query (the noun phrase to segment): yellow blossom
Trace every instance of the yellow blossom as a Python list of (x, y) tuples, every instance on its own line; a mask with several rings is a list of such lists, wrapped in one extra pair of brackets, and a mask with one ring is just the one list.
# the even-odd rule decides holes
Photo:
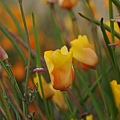
[(50, 76), (52, 84), (54, 89), (59, 90), (66, 90), (72, 83), (74, 75), (74, 72), (72, 66), (72, 52), (68, 52), (67, 48), (68, 47), (64, 46), (59, 50), (60, 49), (53, 51), (45, 51), (44, 56), (48, 69)]
[(82, 66), (86, 69), (95, 68), (98, 63), (98, 58), (95, 52), (89, 42), (86, 36), (85, 35), (83, 36), (79, 35), (78, 37), (79, 38), (72, 41), (71, 42), (72, 47), (71, 47), (70, 51), (73, 52), (73, 57), (80, 62)]
[(114, 80), (110, 82), (110, 86), (111, 86), (114, 97), (116, 105), (117, 109), (118, 107), (119, 113), (120, 111), (120, 84), (118, 84), (116, 80)]
[[(45, 80), (43, 76), (41, 76), (42, 84), (43, 84), (43, 88), (45, 96), (46, 100), (47, 99), (51, 98), (54, 94), (53, 90), (50, 88), (48, 84)], [(33, 82), (34, 80), (34, 84), (38, 84), (38, 91), (41, 97), (42, 97), (42, 92), (41, 91), (40, 84), (37, 72), (36, 74), (36, 78), (35, 76)]]

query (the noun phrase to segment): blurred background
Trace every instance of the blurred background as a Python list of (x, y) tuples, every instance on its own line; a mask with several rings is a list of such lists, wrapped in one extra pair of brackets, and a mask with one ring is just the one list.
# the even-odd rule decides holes
[[(58, 19), (60, 29), (62, 34), (62, 37), (64, 41), (69, 41), (73, 40), (78, 37), (74, 35), (73, 26), (73, 19), (75, 19), (76, 25), (79, 32), (77, 33), (83, 35), (87, 35), (88, 38), (91, 43), (94, 47), (94, 37), (97, 35), (99, 39), (99, 44), (101, 48), (104, 48), (105, 46), (103, 43), (103, 37), (101, 33), (100, 28), (95, 26), (90, 22), (82, 18), (78, 13), (82, 13), (84, 15), (89, 18), (93, 17), (97, 20), (100, 21), (101, 18), (104, 18), (104, 22), (110, 21), (109, 20), (109, 10), (108, 1), (106, 0), (90, 0), (86, 1), (82, 0), (79, 0), (77, 4), (77, 5), (72, 8), (72, 13), (74, 14), (73, 18), (71, 18), (69, 10), (61, 8), (58, 3), (54, 3), (54, 10), (56, 15), (57, 21)], [(44, 53), (44, 51), (48, 50), (52, 50), (59, 49), (60, 47), (59, 40), (53, 19), (49, 4), (46, 0), (23, 0), (23, 3), (26, 21), (30, 40), (31, 48), (35, 50), (34, 35), (33, 33), (32, 16), (31, 14), (34, 13), (38, 30), (38, 33), (41, 56), (43, 57)], [(0, 44), (7, 52), (9, 56), (9, 61), (11, 62), (12, 68), (13, 71), (15, 76), (18, 81), (24, 81), (25, 77), (25, 67), (26, 67), (18, 54), (9, 39), (0, 31)], [(12, 19), (6, 10), (3, 4), (0, 1), (0, 24), (1, 24), (6, 28), (19, 37), (22, 38), (15, 25)], [(25, 33), (21, 16), (19, 5), (17, 0), (4, 0), (4, 2), (12, 12), (13, 14), (16, 18), (22, 28), (24, 33)], [(118, 14), (117, 10), (116, 9), (114, 5), (114, 16), (115, 18)], [(23, 47), (20, 45), (21, 48), (27, 57), (27, 50)], [(101, 49), (102, 53), (105, 54), (104, 49)], [(64, 43), (67, 44), (67, 42)]]
[[(99, 44), (100, 49), (101, 47), (101, 52), (105, 61), (105, 66), (110, 65), (110, 61), (106, 61), (110, 58), (106, 55), (106, 48), (103, 41), (103, 37), (101, 33), (100, 28), (95, 26), (95, 25), (88, 21), (82, 18), (78, 13), (82, 13), (84, 15), (89, 18), (93, 18), (99, 21), (100, 21), (101, 18), (104, 18), (104, 23), (108, 24), (107, 23), (109, 20), (109, 11), (108, 0), (85, 0), (79, 0), (77, 4), (77, 5), (72, 8), (72, 13), (74, 14), (73, 18), (71, 18), (71, 14), (69, 10), (61, 8), (58, 4), (58, 3), (54, 4), (54, 11), (57, 19), (59, 23), (60, 30), (62, 35), (62, 37), (66, 44), (71, 41), (77, 38), (74, 33), (73, 29), (73, 25), (74, 19), (78, 30), (78, 34), (85, 35), (87, 36), (91, 44), (95, 47), (94, 43), (95, 43), (96, 40)], [(52, 50), (59, 49), (60, 47), (59, 38), (57, 32), (55, 28), (55, 24), (53, 21), (53, 17), (50, 8), (50, 6), (46, 0), (23, 0), (23, 3), (26, 21), (30, 40), (30, 44), (32, 49), (35, 50), (34, 36), (33, 32), (32, 13), (34, 13), (38, 30), (39, 43), (40, 47), (41, 56), (43, 57), (44, 53), (44, 51), (48, 50)], [(25, 79), (26, 71), (26, 67), (24, 63), (15, 49), (13, 45), (9, 39), (0, 31), (0, 44), (6, 51), (9, 56), (9, 60), (11, 64), (12, 69), (17, 81), (21, 84)], [(0, 1), (0, 24), (3, 25), (6, 29), (10, 31), (15, 35), (20, 38), (22, 38), (12, 19), (6, 10), (3, 4)], [(17, 0), (4, 0), (4, 2), (12, 12), (16, 18), (24, 33), (25, 35), (25, 32), (18, 2)], [(80, 68), (81, 69), (81, 73), (85, 73), (84, 79), (85, 78), (91, 78), (86, 81), (90, 86), (92, 84), (95, 79), (94, 78), (93, 72), (92, 70), (88, 71), (84, 71), (84, 70)], [(26, 57), (27, 57), (27, 51), (22, 45), (17, 42), (21, 48)], [(75, 81), (77, 85), (76, 90), (78, 86), (79, 91), (83, 94), (85, 93), (85, 92), (84, 88), (81, 92), (79, 85), (76, 80)], [(93, 107), (91, 104), (88, 98), (88, 102), (85, 104), (88, 104), (89, 112)], [(114, 5), (114, 17), (118, 16), (118, 13)], [(98, 99), (102, 97), (98, 95), (99, 91), (95, 91), (96, 98)], [(114, 80), (114, 76), (111, 70), (111, 74), (109, 74), (110, 81), (113, 77)], [(76, 66), (80, 66), (78, 62), (75, 62)], [(50, 81), (48, 75), (44, 77), (48, 77), (48, 81)], [(118, 26), (114, 29), (119, 29)], [(98, 104), (101, 104), (101, 100), (100, 103)], [(97, 40), (95, 39), (98, 38)], [(119, 50), (118, 48), (117, 51)]]

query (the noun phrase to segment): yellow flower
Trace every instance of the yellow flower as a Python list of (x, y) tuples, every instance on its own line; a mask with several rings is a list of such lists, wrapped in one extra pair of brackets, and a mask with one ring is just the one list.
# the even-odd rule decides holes
[(119, 113), (120, 111), (120, 85), (119, 83), (118, 85), (116, 80), (114, 80), (110, 82), (110, 86), (111, 86), (114, 97), (116, 105), (117, 109), (118, 107)]
[(78, 0), (58, 0), (58, 4), (59, 2), (60, 7), (67, 9), (71, 9), (73, 7), (77, 4)]
[(73, 76), (73, 72), (74, 73), (72, 66), (72, 52), (68, 52), (68, 50), (66, 46), (64, 46), (59, 50), (60, 49), (53, 51), (47, 51), (44, 53), (44, 57), (47, 65), (51, 80), (52, 84), (54, 89), (61, 90), (66, 90), (72, 83), (74, 74)]
[(93, 115), (91, 114), (86, 116), (86, 120), (93, 120)]
[(82, 66), (86, 69), (93, 68), (95, 68), (98, 63), (98, 58), (95, 52), (92, 47), (89, 43), (87, 38), (84, 34), (84, 36), (79, 35), (78, 38), (78, 39), (73, 40), (71, 43), (72, 46), (70, 50), (71, 51), (73, 52), (73, 57), (80, 62)]
[[(42, 83), (45, 96), (46, 100), (47, 99), (51, 98), (54, 94), (53, 90), (50, 88), (48, 84), (43, 77), (42, 75), (41, 77)], [(33, 80), (34, 82), (34, 84), (38, 84), (38, 91), (41, 97), (42, 97), (42, 92), (41, 91), (40, 84), (37, 72), (36, 74), (36, 78), (35, 76)]]
[(58, 90), (53, 89), (52, 85), (53, 84), (49, 83), (49, 87), (53, 90), (54, 94), (54, 96), (52, 98), (53, 102), (60, 107), (60, 109), (64, 110), (68, 110), (68, 107), (64, 99), (62, 92)]

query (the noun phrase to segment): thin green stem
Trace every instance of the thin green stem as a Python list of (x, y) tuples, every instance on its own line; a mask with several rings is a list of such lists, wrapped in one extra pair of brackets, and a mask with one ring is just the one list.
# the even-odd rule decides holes
[(70, 17), (72, 21), (72, 23), (73, 27), (72, 25), (73, 29), (72, 27), (75, 37), (76, 38), (77, 38), (79, 34), (79, 30), (75, 16), (72, 10), (70, 10), (72, 9), (68, 10)]
[[(35, 21), (34, 14), (32, 14), (33, 26), (34, 30), (34, 34), (36, 49), (36, 55), (37, 63), (37, 67), (40, 68), (41, 67), (40, 56), (40, 50), (38, 38), (38, 34), (36, 25)], [(43, 101), (45, 109), (47, 116), (48, 120), (50, 120), (49, 113), (46, 100), (45, 96), (42, 82), (41, 78), (41, 74), (39, 72), (38, 74), (40, 85), (41, 90), (42, 94)]]
[[(25, 94), (27, 97), (28, 91), (28, 82), (29, 76), (30, 64), (31, 54), (30, 45), (28, 32), (26, 22), (23, 8), (22, 4), (22, 0), (18, 0), (19, 2), (20, 9), (23, 21), (24, 27), (26, 34), (26, 39), (28, 46), (28, 58), (27, 67), (26, 80)], [(25, 111), (25, 115), (27, 115), (28, 111), (27, 105), (25, 104), (26, 105), (25, 109), (24, 113)]]
[(111, 0), (115, 5), (116, 6), (119, 13), (120, 13), (120, 1), (118, 0)]
[(36, 48), (36, 52), (37, 58), (36, 56), (37, 62), (37, 67), (40, 68), (41, 67), (40, 56), (40, 49), (39, 45), (38, 34), (36, 25), (34, 15), (32, 12), (33, 27), (34, 31), (35, 44)]
[(109, 13), (110, 25), (111, 33), (112, 43), (116, 42), (114, 40), (114, 22), (111, 21), (112, 18), (113, 20), (113, 11), (112, 2), (113, 1), (109, 0)]
[(94, 97), (88, 86), (87, 86), (85, 81), (77, 69), (74, 67), (75, 72), (77, 75), (79, 79), (85, 88), (88, 93), (89, 96), (95, 108), (97, 113), (100, 120), (104, 120), (104, 118), (101, 110), (97, 103), (97, 102)]
[(10, 81), (10, 82), (13, 87), (13, 91), (15, 94), (16, 101), (18, 96), (22, 101), (22, 105), (23, 109), (25, 109), (24, 102), (24, 100), (23, 102), (24, 98), (20, 89), (18, 85), (14, 76), (10, 67), (11, 66), (7, 60), (3, 62), (0, 60), (0, 62), (2, 66), (3, 67), (10, 78), (9, 77)]
[(5, 99), (0, 89), (0, 102), (1, 102), (3, 106), (8, 119), (6, 120), (12, 120), (12, 117), (10, 112), (9, 107), (6, 100)]
[[(98, 80), (99, 82), (99, 84), (104, 76), (103, 75), (102, 73), (98, 78), (92, 85), (90, 88), (90, 91), (93, 91), (97, 86), (97, 82)], [(83, 96), (83, 101), (86, 101), (88, 97), (88, 93)], [(110, 66), (108, 69), (107, 67), (106, 74), (108, 74), (111, 70), (112, 68)]]
[(104, 96), (103, 91), (101, 87), (100, 83), (98, 79), (99, 77), (98, 78), (98, 73), (96, 69), (95, 72), (95, 73), (98, 86), (101, 93), (101, 94), (103, 101), (106, 111), (107, 111), (107, 107)]
[[(89, 21), (99, 26), (100, 26), (101, 22), (100, 24), (100, 21), (94, 19), (90, 19), (90, 18), (83, 15), (84, 14), (79, 13), (80, 16)], [(114, 29), (114, 35), (118, 38), (119, 38), (120, 41), (120, 34), (116, 31)], [(105, 24), (104, 25), (104, 26), (107, 31), (111, 32), (111, 30), (109, 26)]]
[(10, 65), (8, 61), (7, 60), (3, 63), (0, 59), (0, 62), (3, 67), (7, 73), (10, 78), (10, 81), (13, 87), (13, 89), (14, 87), (17, 93), (18, 93), (20, 98), (23, 99), (23, 97), (22, 92), (21, 92), (19, 87), (13, 74), (10, 68)]
[(73, 113), (69, 103), (65, 92), (63, 92), (63, 95), (67, 105), (71, 115), (72, 116), (71, 119), (75, 119), (75, 117)]
[(24, 54), (23, 53), (23, 52), (20, 48), (17, 43), (14, 39), (8, 32), (4, 26), (0, 23), (0, 29), (5, 36), (11, 41), (14, 47), (22, 59), (26, 66), (27, 62), (27, 60)]
[(56, 15), (54, 9), (54, 4), (49, 4), (49, 6), (51, 14), (55, 27), (57, 33), (58, 39), (60, 43), (61, 48), (64, 44), (60, 30), (59, 26), (58, 25)]

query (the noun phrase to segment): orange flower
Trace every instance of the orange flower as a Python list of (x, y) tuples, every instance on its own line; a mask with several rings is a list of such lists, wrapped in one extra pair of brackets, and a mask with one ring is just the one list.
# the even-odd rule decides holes
[(95, 68), (98, 63), (98, 58), (95, 52), (92, 47), (89, 43), (87, 38), (84, 34), (84, 36), (79, 35), (78, 38), (78, 39), (73, 40), (71, 43), (72, 47), (71, 47), (70, 51), (73, 52), (73, 57), (80, 62), (82, 66), (86, 69)]
[(58, 0), (60, 7), (67, 9), (71, 9), (73, 7), (77, 4), (78, 0)]
[[(45, 96), (46, 100), (47, 99), (51, 98), (54, 94), (52, 89), (50, 88), (48, 84), (43, 77), (44, 76), (41, 76), (42, 84), (43, 84), (43, 88)], [(36, 74), (36, 78), (35, 76), (33, 82), (34, 80), (34, 84), (38, 84), (38, 91), (41, 97), (42, 97), (42, 92), (41, 91), (40, 84), (37, 72)]]
[(54, 89), (60, 90), (64, 90), (67, 89), (72, 83), (74, 74), (73, 76), (74, 71), (73, 73), (72, 62), (72, 52), (68, 52), (68, 50), (66, 46), (65, 46), (61, 48), (61, 50), (50, 51), (46, 51), (44, 54), (44, 57), (47, 65), (51, 80), (52, 84)]

